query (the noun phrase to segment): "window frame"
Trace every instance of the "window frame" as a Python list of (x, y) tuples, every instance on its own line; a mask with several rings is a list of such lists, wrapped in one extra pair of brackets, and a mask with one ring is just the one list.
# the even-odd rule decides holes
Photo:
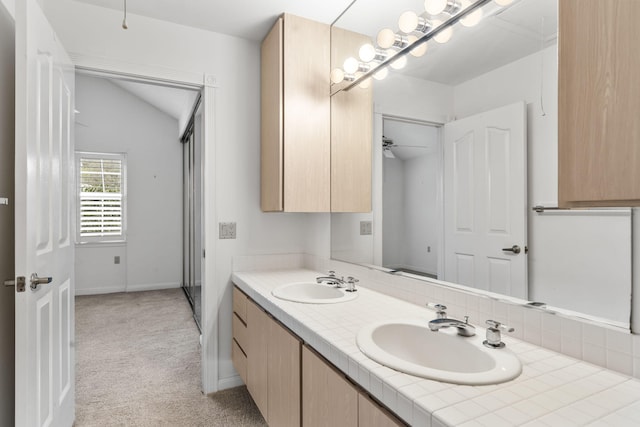
[[(126, 153), (93, 152), (85, 151), (75, 151), (75, 164), (76, 168), (75, 179), (76, 213), (77, 218), (76, 223), (75, 238), (76, 244), (101, 244), (126, 243), (127, 227), (127, 209), (128, 205), (127, 194), (127, 160)], [(81, 180), (81, 159), (112, 160), (119, 160), (121, 163), (121, 227), (121, 235), (99, 236), (81, 236), (82, 212), (80, 184)]]

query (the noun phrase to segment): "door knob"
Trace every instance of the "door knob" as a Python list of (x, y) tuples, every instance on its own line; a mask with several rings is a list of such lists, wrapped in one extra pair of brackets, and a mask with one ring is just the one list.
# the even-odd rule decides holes
[(514, 245), (510, 248), (502, 248), (502, 251), (509, 252), (511, 252), (515, 254), (519, 254), (521, 252), (521, 248), (517, 245)]
[(36, 273), (33, 273), (30, 278), (30, 287), (33, 291), (37, 290), (40, 284), (47, 284), (52, 282), (52, 277), (44, 277), (40, 278)]

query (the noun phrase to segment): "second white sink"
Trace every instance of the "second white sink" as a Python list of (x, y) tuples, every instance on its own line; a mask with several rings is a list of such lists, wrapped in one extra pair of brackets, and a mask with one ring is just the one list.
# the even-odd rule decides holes
[(347, 292), (343, 289), (323, 284), (318, 284), (314, 282), (296, 282), (279, 286), (272, 290), (272, 295), (280, 299), (296, 302), (318, 304), (327, 304), (345, 302), (357, 298), (358, 292)]
[(357, 345), (364, 354), (375, 361), (390, 368), (409, 374), (425, 378), (458, 384), (477, 385), (500, 383), (517, 377), (521, 372), (521, 362), (509, 349), (492, 349), (482, 345), (484, 333), (471, 337), (462, 337), (445, 331), (433, 332), (428, 328), (428, 321), (420, 319), (403, 320), (379, 322), (363, 328), (357, 335)]

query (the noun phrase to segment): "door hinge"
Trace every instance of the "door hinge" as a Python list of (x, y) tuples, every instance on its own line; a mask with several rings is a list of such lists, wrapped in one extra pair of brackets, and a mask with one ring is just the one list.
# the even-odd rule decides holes
[(19, 292), (25, 292), (26, 281), (26, 277), (24, 276), (18, 276), (16, 279), (16, 291)]

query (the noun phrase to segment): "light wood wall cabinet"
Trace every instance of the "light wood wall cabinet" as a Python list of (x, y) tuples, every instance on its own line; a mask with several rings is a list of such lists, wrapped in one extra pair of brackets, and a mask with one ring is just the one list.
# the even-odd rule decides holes
[(263, 41), (261, 50), (261, 207), (263, 211), (307, 212), (330, 212), (330, 97), (329, 93), (330, 57), (330, 30), (328, 25), (287, 14), (283, 14)]
[[(300, 403), (301, 389), (300, 381), (301, 369), (301, 343), (299, 339), (276, 321), (234, 286), (233, 295), (234, 316), (232, 357), (234, 365), (247, 385), (248, 390), (264, 418), (271, 427), (298, 427), (301, 421)], [(241, 314), (244, 310), (246, 314), (244, 319)]]
[(637, 53), (640, 36), (640, 0), (559, 0), (559, 84), (558, 139), (559, 153), (559, 206), (566, 207), (608, 206), (640, 206), (640, 86), (637, 79), (640, 74), (640, 57)]

